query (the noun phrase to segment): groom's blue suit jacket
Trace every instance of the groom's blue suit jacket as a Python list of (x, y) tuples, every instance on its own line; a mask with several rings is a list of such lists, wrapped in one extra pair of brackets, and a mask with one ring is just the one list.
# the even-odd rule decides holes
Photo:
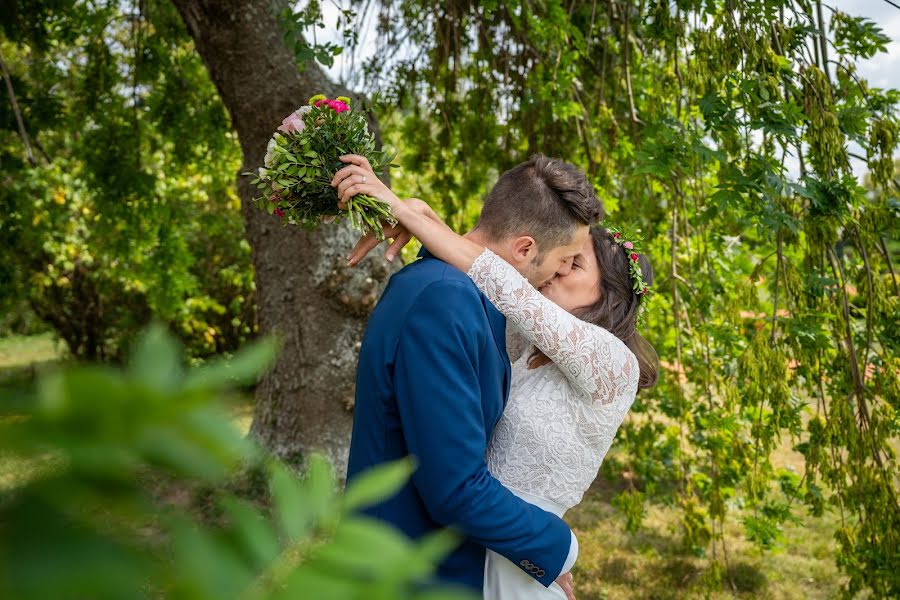
[(410, 482), (396, 495), (365, 512), (393, 525), (414, 539), (449, 526), (465, 536), (462, 545), (439, 565), (438, 579), (482, 590), (486, 547), (495, 550), (547, 587), (560, 573), (571, 544), (571, 531), (561, 519), (517, 498), (488, 473), (484, 454), (509, 393), (510, 367), (505, 347), (505, 319), (464, 273), (423, 251), (421, 259), (393, 275), (368, 324), (359, 358), (353, 431), (348, 468), (348, 481), (372, 466), (413, 455), (418, 466)]

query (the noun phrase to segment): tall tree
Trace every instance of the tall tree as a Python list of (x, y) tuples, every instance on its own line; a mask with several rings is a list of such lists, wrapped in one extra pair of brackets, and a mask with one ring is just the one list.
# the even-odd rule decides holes
[[(96, 3), (73, 0), (19, 0), (0, 12), (0, 52), (5, 73), (0, 109), (0, 311), (0, 326), (21, 333), (50, 325), (76, 359), (121, 360), (135, 337), (152, 315), (181, 337), (191, 359), (234, 350), (255, 331), (253, 276), (233, 174), (240, 164), (240, 148), (230, 129), (227, 113), (174, 7), (166, 0), (129, 1)], [(37, 164), (27, 160), (29, 145)]]
[[(278, 333), (285, 344), (276, 365), (257, 386), (255, 413), (251, 430), (267, 447), (288, 460), (300, 461), (308, 449), (321, 448), (339, 469), (346, 465), (357, 350), (366, 318), (378, 297), (389, 270), (384, 261), (370, 260), (359, 269), (347, 269), (344, 258), (356, 238), (348, 226), (328, 226), (312, 232), (282, 227), (275, 218), (256, 209), (251, 203), (253, 192), (246, 177), (238, 176), (238, 189), (242, 202), (247, 238), (253, 250), (259, 331), (263, 334)], [(278, 16), (278, 6), (270, 0), (231, 1), (195, 0), (173, 0), (228, 110), (245, 158), (240, 172), (255, 170), (263, 162), (266, 142), (282, 119), (316, 93), (352, 95), (329, 80), (317, 65), (308, 64), (300, 71)]]

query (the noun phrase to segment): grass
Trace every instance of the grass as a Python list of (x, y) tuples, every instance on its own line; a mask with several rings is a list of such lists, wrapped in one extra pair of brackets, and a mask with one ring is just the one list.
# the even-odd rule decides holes
[[(725, 534), (728, 568), (717, 574), (711, 557), (696, 556), (682, 547), (678, 530), (678, 510), (673, 508), (649, 506), (643, 527), (637, 534), (625, 531), (625, 520), (609, 502), (618, 490), (609, 481), (597, 480), (580, 505), (569, 512), (566, 518), (579, 538), (580, 552), (574, 574), (579, 600), (636, 599), (659, 600), (690, 598), (719, 599), (731, 598), (806, 599), (836, 598), (841, 580), (833, 559), (836, 547), (833, 537), (835, 518), (828, 516), (785, 527), (785, 543), (774, 551), (763, 552), (746, 540), (738, 520), (733, 517), (726, 523)], [(725, 564), (719, 547), (719, 565)]]
[[(720, 574), (712, 567), (725, 561), (694, 555), (682, 548), (678, 528), (678, 511), (672, 508), (649, 506), (643, 528), (637, 534), (625, 531), (625, 519), (610, 503), (619, 488), (619, 483), (597, 480), (580, 505), (569, 512), (566, 518), (577, 534), (580, 544), (580, 556), (574, 572), (578, 600), (637, 599), (657, 600), (702, 598), (715, 600), (730, 598), (796, 599), (822, 599), (836, 597), (842, 580), (834, 562), (836, 546), (833, 536), (837, 523), (834, 517), (813, 518), (786, 527), (783, 545), (774, 551), (762, 552), (745, 539), (738, 518), (733, 514), (724, 530), (728, 567)], [(30, 396), (34, 374), (65, 359), (65, 350), (49, 335), (0, 339), (0, 422), (15, 418), (4, 404), (11, 390), (22, 396)], [(0, 453), (0, 493), (20, 485), (46, 464), (13, 458)], [(788, 442), (775, 451), (774, 460), (778, 466), (790, 466), (802, 472), (802, 456), (791, 450)], [(233, 414), (235, 425), (246, 433), (252, 419), (252, 404), (236, 406)]]
[(15, 375), (34, 371), (43, 366), (57, 362), (65, 355), (66, 351), (64, 342), (56, 342), (51, 332), (33, 336), (17, 336), (0, 338), (0, 382)]
[(0, 453), (0, 493), (11, 489), (25, 481), (33, 474), (35, 467), (32, 461), (23, 460)]
[[(15, 406), (19, 403), (28, 401), (33, 395), (33, 382), (37, 373), (58, 363), (66, 356), (67, 351), (64, 343), (56, 341), (51, 333), (32, 336), (17, 336), (0, 338), (0, 423), (18, 418), (9, 414), (15, 412)], [(29, 479), (41, 465), (37, 465), (32, 461), (20, 459), (0, 453), (0, 492), (10, 489)]]
[(28, 402), (33, 396), (33, 383), (37, 375), (43, 370), (50, 369), (64, 361), (68, 353), (65, 343), (54, 339), (51, 333), (32, 336), (17, 336), (0, 338), (0, 416), (13, 412), (16, 404)]

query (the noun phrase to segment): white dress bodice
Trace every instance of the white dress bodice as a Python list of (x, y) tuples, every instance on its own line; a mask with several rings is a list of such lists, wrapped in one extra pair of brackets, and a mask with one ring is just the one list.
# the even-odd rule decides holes
[[(636, 395), (639, 375), (637, 359), (624, 343), (605, 329), (580, 320), (545, 297), (510, 265), (486, 249), (472, 265), (468, 274), (487, 297), (507, 318), (508, 324), (525, 339), (524, 350), (513, 365), (509, 400), (495, 429), (486, 456), (489, 470), (505, 487), (550, 501), (564, 509), (577, 505), (597, 475), (599, 468)], [(534, 369), (528, 369), (529, 358), (536, 347), (553, 362)]]

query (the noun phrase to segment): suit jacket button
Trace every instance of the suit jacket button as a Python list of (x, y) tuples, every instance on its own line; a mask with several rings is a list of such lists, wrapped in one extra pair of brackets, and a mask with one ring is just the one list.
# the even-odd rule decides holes
[(533, 574), (537, 574), (540, 569), (538, 567), (534, 566), (533, 565), (530, 569), (530, 572)]
[(544, 577), (545, 575), (545, 571), (543, 570), (539, 570), (537, 574), (538, 577)]
[(520, 562), (520, 566), (526, 567), (529, 566), (529, 561), (527, 560), (523, 560)]

